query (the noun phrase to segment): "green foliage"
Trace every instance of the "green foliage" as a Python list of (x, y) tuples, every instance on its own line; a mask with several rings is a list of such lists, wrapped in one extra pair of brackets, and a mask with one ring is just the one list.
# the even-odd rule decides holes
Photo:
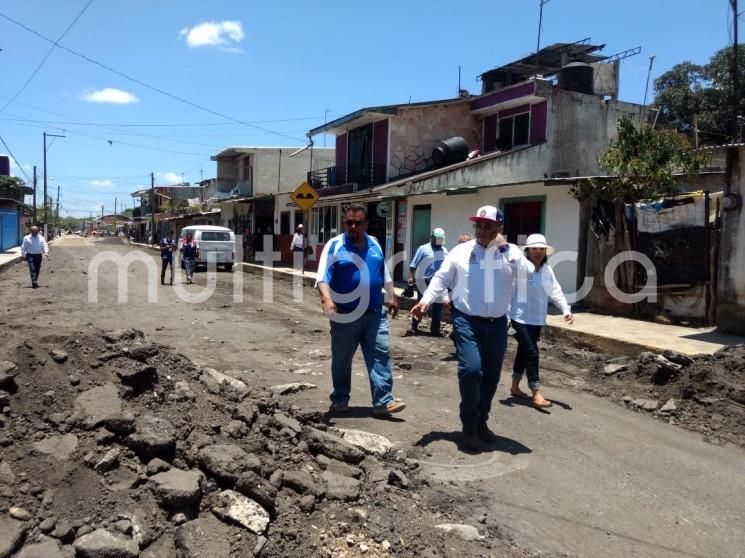
[(17, 177), (8, 176), (0, 175), (0, 189), (8, 189), (15, 188), (19, 189), (25, 187), (25, 182), (21, 179)]
[[(731, 119), (732, 111), (730, 105), (733, 83), (730, 69), (732, 56), (732, 47), (727, 47), (715, 53), (706, 65), (697, 65), (686, 61), (675, 66), (655, 80), (654, 84), (656, 95), (654, 105), (659, 111), (658, 124), (678, 130), (692, 138), (694, 131), (694, 115), (697, 119), (700, 145), (716, 145), (731, 142)], [(745, 114), (745, 45), (738, 45), (738, 64), (740, 76), (739, 88), (741, 95), (740, 114)]]
[(612, 140), (608, 149), (599, 159), (599, 165), (610, 174), (608, 178), (586, 180), (575, 185), (572, 190), (572, 195), (581, 201), (595, 195), (608, 201), (616, 201), (631, 203), (646, 199), (657, 198), (672, 195), (678, 191), (678, 185), (674, 173), (696, 174), (705, 162), (705, 156), (691, 150), (688, 140), (677, 131), (654, 129), (645, 124), (637, 128), (630, 119), (624, 117), (617, 122), (618, 136)]

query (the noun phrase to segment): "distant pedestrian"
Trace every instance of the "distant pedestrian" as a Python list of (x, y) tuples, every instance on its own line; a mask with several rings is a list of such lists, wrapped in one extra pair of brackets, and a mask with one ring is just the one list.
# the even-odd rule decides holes
[(43, 255), (48, 257), (49, 250), (47, 242), (39, 232), (39, 226), (33, 225), (30, 230), (30, 234), (26, 235), (23, 239), (21, 246), (21, 257), (27, 260), (31, 278), (31, 285), (33, 289), (38, 288), (38, 278), (40, 273)]
[(351, 387), (352, 361), (357, 349), (361, 345), (371, 387), (374, 416), (384, 416), (402, 411), (406, 405), (392, 395), (393, 379), (389, 345), (389, 326), (383, 303), (383, 288), (388, 296), (388, 308), (395, 316), (398, 311), (398, 303), (393, 287), (393, 282), (385, 262), (383, 251), (376, 239), (366, 233), (368, 225), (367, 209), (360, 205), (352, 205), (345, 212), (345, 232), (330, 239), (325, 245), (319, 262), (316, 286), (320, 289), (322, 310), (330, 320), (333, 390), (330, 396), (332, 412), (348, 412)]
[(187, 232), (183, 243), (180, 249), (183, 266), (186, 274), (187, 284), (193, 284), (193, 276), (194, 270), (198, 256), (198, 247), (196, 241), (192, 240), (192, 232)]
[[(416, 281), (419, 266), (426, 266), (422, 276), (425, 287), (429, 285), (432, 278), (439, 269), (449, 250), (444, 247), (445, 239), (445, 233), (443, 229), (438, 227), (433, 229), (429, 242), (418, 247), (409, 267), (408, 284), (417, 286), (418, 302), (422, 297), (423, 290)], [(443, 307), (443, 300), (432, 303), (430, 308), (431, 314), (431, 324), (430, 331), (432, 336), (440, 336), (441, 322)], [(411, 321), (411, 330), (417, 334), (420, 320), (412, 316)]]
[(176, 244), (173, 235), (173, 231), (168, 231), (166, 238), (162, 239), (160, 243), (160, 250), (162, 263), (161, 272), (161, 284), (165, 284), (165, 278), (166, 270), (170, 265), (170, 284), (173, 284), (174, 271), (173, 266), (173, 255), (176, 248)]
[(518, 261), (517, 276), (513, 291), (510, 309), (510, 317), (518, 347), (513, 368), (511, 394), (516, 397), (528, 399), (528, 395), (520, 390), (519, 383), (527, 371), (528, 385), (532, 393), (532, 405), (540, 409), (552, 407), (552, 402), (544, 398), (540, 391), (539, 368), (539, 352), (538, 341), (542, 328), (545, 324), (549, 300), (562, 311), (565, 321), (571, 324), (574, 319), (569, 305), (551, 267), (547, 262), (547, 257), (553, 252), (553, 248), (547, 245), (544, 235), (534, 234), (528, 236), (525, 248), (525, 257)]
[(472, 240), (472, 236), (467, 233), (463, 233), (459, 235), (458, 240), (458, 244), (460, 244)]
[(291, 247), (293, 254), (293, 263), (298, 257), (300, 260), (300, 270), (303, 271), (305, 266), (305, 252), (307, 244), (307, 240), (304, 232), (304, 228), (303, 224), (298, 224), (297, 226), (291, 242)]
[(507, 344), (507, 318), (517, 262), (522, 256), (518, 247), (508, 244), (501, 234), (504, 220), (502, 212), (493, 206), (482, 206), (472, 220), (476, 239), (458, 245), (453, 248), (432, 280), (421, 301), (411, 309), (411, 314), (419, 319), (432, 302), (451, 289), (454, 308), (453, 324), (458, 364), (458, 376), (461, 399), (460, 408), (463, 448), (469, 451), (478, 451), (481, 442), (495, 442), (499, 439), (489, 428), (487, 422), (500, 377), (502, 364)]
[(242, 238), (243, 248), (243, 261), (248, 262), (253, 256), (252, 252), (253, 246), (253, 235), (247, 227), (243, 232)]

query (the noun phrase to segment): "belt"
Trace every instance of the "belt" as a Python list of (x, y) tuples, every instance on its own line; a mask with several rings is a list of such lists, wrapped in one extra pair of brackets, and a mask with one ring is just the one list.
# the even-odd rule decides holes
[(466, 313), (456, 309), (455, 311), (470, 319), (473, 319), (489, 323), (494, 323), (503, 319), (506, 318), (506, 314), (498, 317), (486, 317), (466, 314)]

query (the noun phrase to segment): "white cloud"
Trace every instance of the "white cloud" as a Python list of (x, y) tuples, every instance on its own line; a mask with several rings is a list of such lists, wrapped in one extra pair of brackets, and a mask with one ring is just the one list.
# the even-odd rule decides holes
[(156, 173), (156, 178), (157, 176), (159, 182), (171, 185), (175, 184), (179, 184), (182, 182), (181, 175), (173, 172), (165, 172), (163, 173)]
[(245, 38), (245, 34), (241, 22), (227, 20), (220, 22), (203, 22), (191, 28), (184, 28), (179, 33), (179, 37), (184, 37), (189, 47), (194, 48), (209, 46), (216, 47), (226, 52), (237, 53), (244, 53), (242, 48), (235, 46)]
[(130, 104), (139, 102), (139, 98), (132, 93), (114, 88), (105, 88), (103, 89), (83, 92), (80, 96), (81, 100), (89, 102), (122, 104)]
[(105, 179), (101, 180), (95, 180), (89, 181), (89, 185), (96, 188), (109, 188), (113, 186), (114, 186), (114, 182), (108, 179)]

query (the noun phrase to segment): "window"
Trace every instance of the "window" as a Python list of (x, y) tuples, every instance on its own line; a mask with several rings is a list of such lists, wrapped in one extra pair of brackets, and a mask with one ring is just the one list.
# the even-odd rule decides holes
[(544, 220), (545, 196), (536, 196), (534, 197), (506, 199), (501, 202), (505, 220), (504, 227), (504, 234), (508, 242), (520, 245), (524, 244), (528, 235), (536, 233), (544, 233)]
[(285, 211), (280, 213), (280, 233), (278, 234), (286, 235), (290, 234), (290, 211)]
[(498, 134), (496, 144), (497, 148), (504, 151), (515, 147), (529, 144), (530, 138), (530, 113), (526, 112), (506, 117), (499, 118), (498, 127)]
[(316, 238), (318, 243), (325, 243), (333, 237), (339, 234), (338, 229), (338, 220), (337, 206), (327, 206), (325, 207), (314, 207), (311, 211), (311, 225), (310, 234)]
[(231, 241), (230, 233), (226, 232), (210, 231), (202, 231), (201, 238), (202, 241)]

